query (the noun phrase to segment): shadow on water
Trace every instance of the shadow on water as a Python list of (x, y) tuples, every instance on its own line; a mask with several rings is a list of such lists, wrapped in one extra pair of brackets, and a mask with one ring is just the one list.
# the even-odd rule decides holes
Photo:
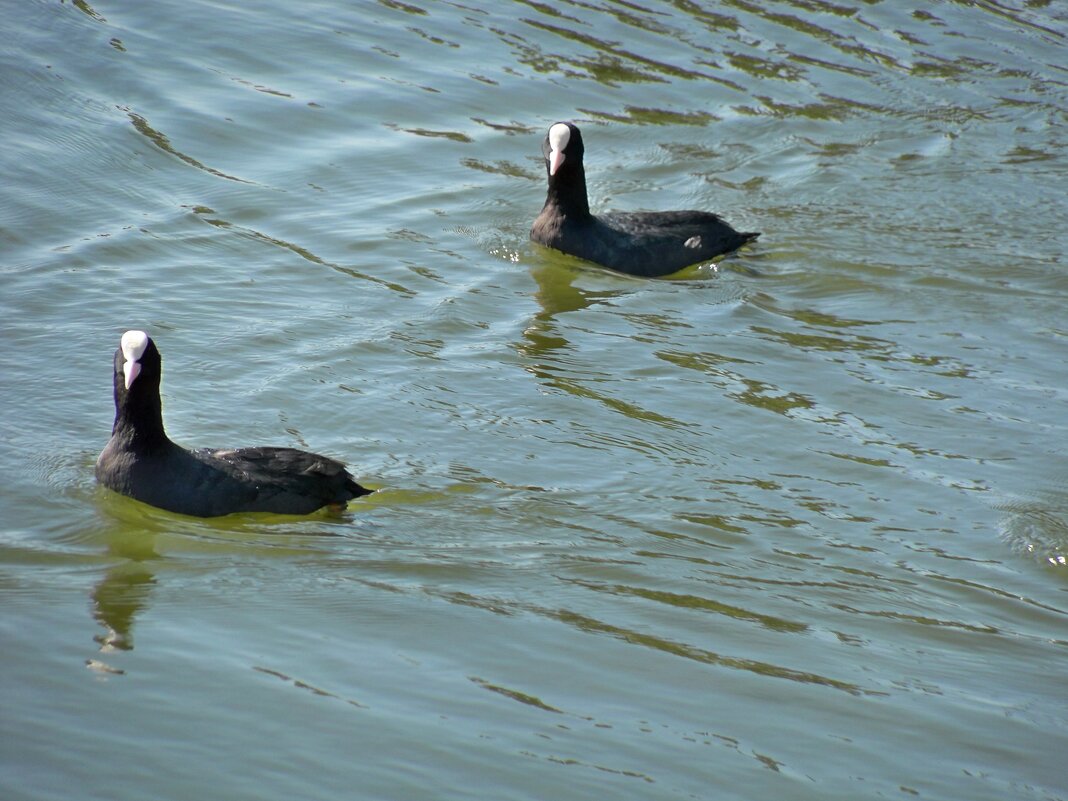
[[(101, 675), (123, 675), (125, 670), (108, 663), (106, 659), (117, 651), (132, 651), (134, 647), (134, 627), (136, 619), (147, 607), (157, 582), (153, 564), (163, 559), (156, 549), (156, 537), (139, 528), (120, 530), (107, 537), (106, 557), (117, 562), (107, 569), (90, 594), (92, 617), (104, 630), (93, 637), (99, 648), (100, 657), (86, 659), (85, 666)], [(120, 501), (124, 499), (105, 499), (104, 509), (112, 505), (107, 500)]]
[[(546, 385), (580, 398), (594, 400), (611, 410), (633, 419), (656, 423), (669, 428), (684, 427), (681, 422), (594, 388), (592, 385), (603, 379), (594, 371), (580, 368), (568, 355), (572, 348), (558, 319), (562, 315), (584, 310), (596, 305), (609, 304), (635, 289), (590, 290), (575, 285), (582, 267), (571, 266), (576, 260), (561, 256), (559, 260), (573, 263), (565, 265), (550, 263), (533, 269), (532, 273), (538, 285), (536, 299), (541, 309), (523, 331), (523, 339), (516, 348), (526, 362), (525, 369)], [(643, 280), (621, 275), (610, 274), (611, 281), (640, 287)]]
[(522, 332), (523, 339), (516, 347), (520, 355), (531, 362), (528, 369), (542, 380), (551, 380), (548, 363), (572, 347), (561, 331), (562, 327), (557, 318), (562, 315), (583, 310), (599, 304), (609, 304), (627, 290), (591, 290), (576, 285), (583, 263), (568, 256), (545, 250), (550, 260), (532, 268), (530, 272), (538, 287), (534, 297), (540, 309)]
[(230, 563), (234, 556), (289, 559), (329, 550), (324, 544), (338, 538), (352, 539), (359, 515), (382, 500), (355, 502), (344, 512), (325, 510), (301, 517), (254, 513), (230, 515), (217, 518), (193, 518), (153, 508), (97, 487), (88, 498), (96, 503), (103, 523), (104, 557), (111, 563), (90, 593), (92, 616), (104, 630), (93, 637), (102, 657), (85, 660), (87, 667), (103, 675), (121, 675), (126, 671), (103, 660), (107, 655), (134, 649), (135, 620), (144, 613), (159, 582), (158, 576), (178, 553), (205, 559), (207, 565)]
[[(94, 635), (94, 640), (99, 644), (101, 655), (118, 650), (127, 651), (133, 649), (133, 627), (135, 619), (147, 605), (156, 581), (155, 576), (142, 560), (125, 562), (108, 570), (103, 578), (96, 586), (91, 595), (93, 617), (105, 629), (105, 633)], [(115, 668), (105, 668), (109, 672), (124, 672)]]

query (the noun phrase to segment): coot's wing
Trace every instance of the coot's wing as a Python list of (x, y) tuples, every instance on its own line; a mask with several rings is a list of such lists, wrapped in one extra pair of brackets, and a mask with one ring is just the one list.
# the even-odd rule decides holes
[(619, 212), (602, 215), (598, 219), (607, 230), (601, 239), (616, 237), (617, 248), (602, 248), (614, 256), (616, 263), (607, 265), (627, 272), (645, 275), (666, 275), (690, 265), (706, 261), (733, 251), (755, 238), (759, 234), (738, 232), (713, 213), (700, 211), (671, 211), (667, 212)]
[(209, 463), (215, 463), (241, 485), (254, 487), (255, 495), (241, 511), (269, 511), (300, 514), (309, 512), (329, 504), (340, 504), (370, 492), (356, 483), (343, 464), (327, 457), (291, 448), (263, 447), (249, 447), (236, 449), (199, 450), (194, 454)]

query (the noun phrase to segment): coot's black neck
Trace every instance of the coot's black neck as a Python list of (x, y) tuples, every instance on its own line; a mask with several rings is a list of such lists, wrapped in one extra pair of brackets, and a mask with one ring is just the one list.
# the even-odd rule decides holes
[(158, 393), (153, 397), (151, 392), (127, 392), (121, 402), (117, 396), (116, 415), (112, 435), (120, 438), (126, 448), (140, 452), (154, 451), (173, 446), (164, 431), (161, 403)]
[(555, 174), (548, 177), (548, 191), (546, 201), (546, 206), (554, 205), (566, 216), (577, 218), (589, 217), (590, 215), (583, 164), (570, 164), (564, 163)]

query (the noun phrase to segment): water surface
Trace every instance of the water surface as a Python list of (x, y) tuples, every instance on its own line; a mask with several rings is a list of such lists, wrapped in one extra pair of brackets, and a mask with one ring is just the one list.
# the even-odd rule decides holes
[[(1068, 620), (1066, 205), (1067, 14), (1054, 2), (519, 2), (95, 3), (34, 0), (7, 7), (0, 57), (0, 352), (2, 687), (0, 789), (10, 799), (258, 799), (707, 799), (1066, 799)], [(270, 444), (310, 448), (345, 460), (377, 492), (337, 516), (186, 519), (98, 490), (91, 469), (112, 425), (111, 356), (123, 329), (150, 330), (164, 355), (164, 414), (172, 438), (188, 446)], [(737, 256), (658, 282), (617, 276), (529, 244), (526, 233), (545, 196), (540, 137), (559, 118), (582, 125), (594, 210), (706, 208), (763, 237)]]

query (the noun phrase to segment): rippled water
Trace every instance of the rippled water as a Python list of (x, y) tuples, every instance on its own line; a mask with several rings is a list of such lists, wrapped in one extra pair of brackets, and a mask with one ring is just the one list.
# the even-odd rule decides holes
[[(674, 798), (755, 799), (1067, 799), (1068, 487), (1066, 111), (1068, 14), (1057, 2), (771, 2), (610, 2), (100, 3), (48, 1), (8, 4), (0, 56), (0, 351), (2, 690), (0, 785), (4, 799)], [(378, 492), (338, 516), (185, 519), (99, 491), (91, 470), (111, 426), (110, 358), (123, 329), (146, 327), (163, 351), (165, 417), (172, 437), (186, 445), (290, 444), (338, 456)], [(531, 245), (526, 233), (545, 196), (539, 143), (547, 124), (568, 117), (582, 124), (594, 209), (708, 208), (763, 238), (739, 255), (659, 282), (617, 276)]]

